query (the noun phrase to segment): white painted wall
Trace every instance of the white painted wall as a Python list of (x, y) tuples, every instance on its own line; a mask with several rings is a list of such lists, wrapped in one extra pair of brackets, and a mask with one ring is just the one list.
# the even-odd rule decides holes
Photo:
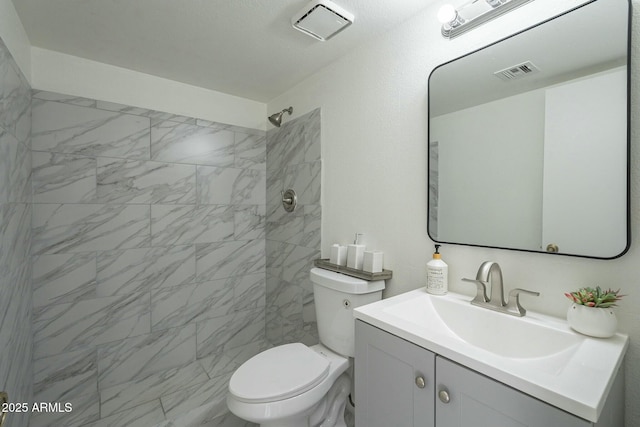
[(4, 42), (7, 47), (26, 78), (30, 81), (31, 75), (31, 64), (30, 43), (26, 33), (13, 4), (11, 0), (0, 0), (0, 37)]
[(32, 47), (32, 88), (135, 106), (250, 128), (266, 129), (267, 104), (166, 79), (37, 47)]
[[(425, 285), (426, 265), (434, 248), (427, 235), (427, 76), (438, 65), (583, 2), (574, 0), (538, 0), (452, 41), (440, 38), (436, 13), (441, 3), (431, 6), (399, 27), (355, 50), (270, 102), (269, 112), (293, 104), (295, 116), (322, 107), (323, 209), (322, 254), (328, 256), (331, 243), (349, 241), (356, 231), (366, 233), (364, 241), (371, 248), (385, 251), (385, 267), (395, 271), (384, 295), (394, 295)], [(449, 245), (442, 247), (443, 258), (449, 265), (450, 289), (471, 295), (472, 290), (459, 279), (474, 276), (481, 261), (492, 260), (501, 263), (507, 288), (520, 287), (540, 291), (541, 298), (523, 297), (522, 302), (527, 308), (564, 316), (568, 305), (562, 292), (585, 285), (596, 284), (622, 288), (627, 296), (618, 311), (620, 328), (630, 333), (631, 343), (626, 365), (627, 427), (640, 425), (640, 343), (640, 261), (640, 240), (636, 237), (628, 253), (620, 259), (606, 261)], [(632, 119), (632, 233), (640, 237), (640, 122)], [(640, 0), (634, 0), (632, 69), (635, 78), (632, 84), (632, 118), (638, 118), (640, 60)]]
[(28, 38), (11, 0), (0, 0), (0, 36), (33, 88), (162, 111), (238, 126), (266, 130), (267, 104), (158, 77), (45, 49), (31, 46)]

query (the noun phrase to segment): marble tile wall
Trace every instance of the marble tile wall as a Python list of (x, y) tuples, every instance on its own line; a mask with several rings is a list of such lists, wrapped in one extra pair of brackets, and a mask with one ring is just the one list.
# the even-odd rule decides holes
[[(33, 394), (33, 366), (31, 362), (33, 347), (31, 320), (31, 265), (29, 261), (29, 253), (31, 249), (31, 155), (30, 151), (31, 107), (31, 88), (0, 38), (0, 390), (8, 393), (10, 402), (31, 402)], [(7, 421), (11, 426), (26, 427), (29, 423), (29, 413), (12, 413), (7, 416)]]
[[(292, 342), (302, 342), (309, 345), (318, 343), (318, 337), (312, 286), (309, 277), (309, 271), (313, 265), (313, 260), (320, 257), (321, 221), (321, 119), (320, 108), (283, 124), (281, 128), (271, 128), (267, 133), (267, 220), (266, 229), (267, 261), (267, 309), (266, 316), (268, 341), (275, 345)], [(294, 212), (288, 214), (283, 208), (281, 202), (281, 191), (292, 188), (297, 192), (298, 206)]]
[(429, 206), (428, 215), (428, 228), (430, 237), (434, 240), (438, 240), (438, 212), (439, 190), (439, 141), (430, 141), (429, 146), (429, 175), (428, 202)]
[[(0, 38), (0, 391), (7, 391), (10, 402), (31, 402), (33, 394), (32, 380), (33, 376), (32, 352), (33, 346), (31, 319), (32, 310), (31, 267), (29, 256), (31, 241), (31, 156), (30, 149), (31, 107), (31, 89), (4, 43)], [(13, 427), (26, 427), (29, 423), (29, 413), (8, 413), (6, 422)]]
[(210, 425), (245, 425), (228, 414), (224, 400), (228, 379), (238, 365), (265, 348), (266, 296), (266, 132), (236, 127), (110, 103), (45, 92), (34, 92), (32, 104), (33, 205), (32, 234), (35, 401), (73, 402), (72, 413), (32, 415), (31, 427), (58, 425), (76, 426), (180, 424), (175, 420), (205, 404)]

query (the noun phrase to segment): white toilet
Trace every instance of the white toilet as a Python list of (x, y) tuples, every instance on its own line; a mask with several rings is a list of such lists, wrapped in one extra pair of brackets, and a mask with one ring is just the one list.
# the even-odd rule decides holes
[(309, 347), (301, 343), (286, 344), (269, 349), (255, 356), (239, 367), (230, 379), (227, 403), (229, 410), (242, 419), (256, 423), (263, 427), (331, 427), (335, 426), (344, 427), (344, 411), (351, 387), (351, 378), (346, 374), (354, 354), (354, 327), (353, 308), (379, 300), (385, 285), (384, 281), (367, 281), (314, 267), (309, 273), (313, 284), (318, 330), (321, 344)]

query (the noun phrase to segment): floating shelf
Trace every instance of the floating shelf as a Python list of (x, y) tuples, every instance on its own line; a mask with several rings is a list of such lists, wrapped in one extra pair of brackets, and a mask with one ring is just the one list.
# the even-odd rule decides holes
[(330, 263), (328, 259), (315, 259), (313, 264), (317, 267), (336, 272), (368, 281), (385, 280), (392, 278), (392, 270), (383, 270), (382, 272), (372, 273)]

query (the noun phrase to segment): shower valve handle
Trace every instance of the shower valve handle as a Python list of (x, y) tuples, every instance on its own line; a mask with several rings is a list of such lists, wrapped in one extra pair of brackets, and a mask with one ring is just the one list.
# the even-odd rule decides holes
[(284, 208), (286, 212), (293, 212), (297, 205), (297, 195), (293, 189), (287, 189), (287, 191), (281, 192), (283, 208)]

